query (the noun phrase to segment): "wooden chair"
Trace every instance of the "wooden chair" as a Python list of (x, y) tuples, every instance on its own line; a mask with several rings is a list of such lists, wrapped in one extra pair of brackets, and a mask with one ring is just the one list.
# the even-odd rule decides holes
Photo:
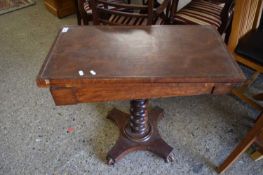
[[(246, 135), (232, 152), (222, 164), (217, 168), (217, 172), (220, 173), (222, 173), (234, 163), (234, 161), (238, 159), (240, 155), (246, 151), (253, 143), (257, 143), (261, 148), (263, 148), (263, 112), (261, 112), (254, 126)], [(259, 148), (258, 152), (254, 153), (255, 155), (259, 153), (260, 154), (263, 154), (263, 149), (260, 149)], [(263, 155), (259, 155), (261, 156)]]
[[(92, 11), (90, 4), (90, 0), (75, 0), (75, 1), (77, 8), (77, 20), (79, 25), (89, 25), (89, 21), (90, 22), (93, 20)], [(123, 0), (110, 0), (110, 2), (114, 2), (125, 3), (125, 1)], [(130, 0), (126, 1), (129, 3)]]
[[(263, 72), (263, 59), (262, 55), (263, 43), (263, 16), (260, 24), (260, 19), (262, 11), (262, 0), (237, 0), (235, 6), (235, 11), (232, 24), (232, 31), (230, 37), (228, 48), (233, 54), (236, 60), (240, 63), (255, 71), (253, 75), (239, 87), (233, 90), (233, 94), (239, 97), (246, 102), (261, 112), (261, 113), (255, 123), (254, 127), (247, 133), (245, 137), (238, 145), (234, 150), (227, 158), (217, 169), (218, 172), (221, 173), (225, 171), (231, 164), (255, 142), (259, 147), (258, 151), (257, 151), (250, 156), (255, 160), (263, 158), (263, 109), (261, 105), (245, 95), (246, 90), (251, 86), (258, 76), (260, 74)], [(254, 96), (255, 100), (263, 100), (263, 93), (259, 93)]]
[(189, 24), (200, 25), (211, 25), (215, 27), (219, 32), (221, 34), (225, 33), (230, 25), (232, 17), (234, 4), (234, 0), (193, 0), (184, 7), (178, 11), (177, 12), (178, 1), (180, 0), (174, 0), (172, 4), (172, 6), (170, 16), (170, 23), (173, 24), (181, 24), (185, 25)]
[[(263, 148), (263, 112), (261, 112), (254, 126), (246, 135), (227, 158), (217, 169), (218, 173), (222, 173), (234, 163), (234, 161), (238, 159), (240, 155), (246, 151), (253, 143), (257, 143), (259, 145)], [(263, 158), (263, 156), (259, 154), (263, 154), (263, 149), (259, 149), (258, 151), (254, 153), (254, 156), (258, 158), (258, 156), (262, 156), (260, 157)]]
[(143, 25), (157, 25), (164, 24), (165, 22), (165, 18), (164, 11), (168, 5), (170, 1), (171, 0), (164, 0), (162, 4), (157, 8), (154, 8), (154, 0), (148, 0), (147, 5), (129, 4), (115, 2), (111, 2), (106, 0), (90, 0), (93, 14), (93, 21), (94, 25), (104, 24), (111, 25), (126, 25), (130, 26)]
[(255, 81), (259, 75), (263, 73), (263, 18), (261, 18), (261, 26), (259, 27), (262, 10), (262, 0), (237, 0), (235, 7), (235, 13), (233, 18), (232, 29), (228, 46), (229, 49), (233, 54), (237, 62), (238, 62), (253, 70), (254, 70), (254, 74), (245, 81), (241, 86), (236, 88), (232, 91), (234, 95), (238, 96), (240, 99), (249, 104), (257, 110), (262, 111), (263, 107), (252, 98), (246, 95), (246, 93), (249, 88)]

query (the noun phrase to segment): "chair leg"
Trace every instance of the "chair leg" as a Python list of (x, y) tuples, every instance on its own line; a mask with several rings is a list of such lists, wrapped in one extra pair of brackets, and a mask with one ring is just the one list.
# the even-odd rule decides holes
[(79, 10), (78, 1), (77, 0), (73, 1), (75, 2), (75, 7), (76, 11), (77, 21), (78, 25), (81, 25), (81, 15)]
[(263, 93), (260, 93), (255, 95), (252, 97), (256, 100), (262, 101), (263, 99)]
[(244, 96), (244, 91), (241, 90), (243, 89), (233, 89), (232, 92), (232, 94), (240, 98), (240, 99), (254, 108), (259, 111), (262, 111), (263, 109), (263, 108), (260, 104), (256, 103), (256, 102), (245, 95)]
[(80, 25), (81, 25), (81, 19), (80, 14), (77, 10), (76, 14), (77, 18), (77, 24)]
[(233, 23), (230, 23), (230, 24), (227, 28), (225, 34), (224, 42), (227, 44), (228, 44), (231, 32), (231, 25)]
[(220, 173), (222, 173), (228, 168), (238, 159), (240, 155), (244, 153), (253, 143), (255, 141), (256, 137), (251, 135), (247, 135), (238, 145), (234, 150), (221, 165), (217, 168), (217, 172)]
[(248, 79), (239, 87), (235, 88), (232, 90), (232, 94), (238, 97), (243, 101), (249, 104), (257, 110), (262, 111), (263, 109), (263, 107), (259, 104), (257, 103), (253, 100), (245, 95), (246, 90), (252, 85), (260, 74), (259, 72), (256, 72)]
[[(263, 159), (263, 128), (260, 134), (259, 132), (259, 136), (257, 138), (256, 145), (258, 146), (257, 150), (253, 153), (251, 154), (251, 158), (255, 161), (257, 161)], [(257, 120), (258, 122), (260, 119), (260, 115)]]
[(81, 18), (83, 23), (83, 25), (89, 25), (89, 22), (92, 21), (92, 15), (85, 14), (81, 14)]
[(263, 151), (255, 151), (255, 152), (251, 154), (251, 158), (255, 161), (257, 161), (263, 159)]
[(251, 130), (247, 133), (245, 137), (237, 146), (231, 153), (223, 163), (218, 167), (217, 166), (217, 171), (218, 173), (222, 173), (223, 172), (233, 164), (235, 160), (237, 160), (241, 154), (245, 152), (256, 140), (259, 133), (262, 132), (263, 132), (263, 113), (261, 113), (259, 118), (257, 122)]
[(260, 74), (260, 72), (256, 72), (258, 71), (254, 72), (252, 76), (243, 83), (241, 87), (243, 89), (247, 89), (248, 88), (253, 84)]
[[(263, 129), (259, 134), (256, 141), (257, 148), (258, 149), (254, 151), (250, 156), (254, 161), (257, 161), (263, 159)], [(256, 121), (259, 121), (261, 116), (259, 116)]]

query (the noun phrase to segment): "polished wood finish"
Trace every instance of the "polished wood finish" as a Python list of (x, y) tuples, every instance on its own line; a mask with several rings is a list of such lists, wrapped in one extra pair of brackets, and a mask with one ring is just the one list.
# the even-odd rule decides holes
[[(161, 97), (182, 96), (186, 96), (208, 94), (217, 94), (215, 95), (225, 94), (226, 92), (230, 92), (232, 88), (232, 84), (220, 83), (166, 83), (119, 83), (121, 84), (113, 83), (97, 83), (92, 86), (82, 87), (59, 87), (51, 88), (50, 90), (55, 101), (56, 105), (63, 105), (80, 103), (91, 102), (96, 102), (118, 100), (127, 100), (139, 98), (157, 98)], [(118, 93), (115, 92), (118, 91)], [(126, 92), (129, 91), (129, 93)]]
[(60, 18), (73, 14), (76, 12), (76, 7), (75, 0), (45, 0), (44, 3), (48, 11)]
[[(112, 26), (102, 26), (84, 27), (70, 26), (67, 32), (60, 32), (40, 70), (37, 80), (38, 87), (49, 87), (56, 105), (63, 105), (90, 102), (120, 100), (131, 100), (130, 114), (126, 114), (115, 109), (107, 117), (115, 121), (121, 132), (120, 137), (116, 144), (108, 154), (107, 158), (109, 164), (113, 164), (123, 156), (129, 152), (137, 150), (149, 150), (169, 161), (173, 161), (172, 148), (161, 139), (157, 129), (157, 119), (164, 111), (158, 107), (151, 111), (147, 110), (147, 99), (165, 97), (210, 94), (224, 94), (230, 92), (232, 87), (242, 82), (245, 78), (239, 67), (227, 50), (220, 36), (214, 29), (207, 26), (146, 26), (142, 27)], [(85, 74), (79, 75), (80, 69)]]
[(130, 103), (130, 114), (129, 125), (125, 128), (125, 132), (127, 136), (128, 136), (134, 140), (140, 139), (148, 136), (151, 131), (151, 128), (148, 121), (148, 113), (147, 108), (148, 104), (148, 100), (132, 100)]
[[(86, 27), (70, 26), (67, 33), (60, 32), (55, 43), (49, 53), (38, 76), (38, 85), (45, 87), (53, 86), (69, 88), (74, 87), (82, 87), (91, 83), (109, 85), (118, 85), (122, 83), (126, 86), (133, 85), (147, 84), (164, 83), (167, 85), (176, 83), (181, 84), (195, 83), (199, 88), (200, 82), (205, 89), (209, 83), (213, 84), (213, 89), (219, 85), (228, 86), (232, 84), (239, 83), (244, 79), (244, 75), (227, 50), (220, 36), (214, 29), (208, 26), (153, 26), (149, 27), (145, 26), (127, 27), (123, 26), (113, 27), (108, 26)], [(79, 70), (83, 70), (85, 75), (81, 77), (78, 73)], [(92, 76), (88, 71), (93, 70), (96, 72), (96, 76)]]
[[(263, 113), (261, 113), (255, 125), (246, 135), (232, 152), (227, 158), (217, 169), (218, 173), (222, 173), (228, 169), (240, 156), (242, 154), (254, 143), (257, 142), (261, 142), (261, 143), (263, 147)], [(258, 156), (257, 158), (259, 158)]]
[(237, 62), (246, 66), (255, 71), (255, 72), (252, 77), (251, 77), (239, 87), (233, 89), (233, 94), (256, 109), (260, 111), (262, 111), (263, 109), (262, 105), (258, 103), (251, 98), (245, 95), (245, 93), (254, 82), (258, 76), (258, 75), (263, 73), (263, 66), (254, 62), (249, 59), (235, 53), (235, 50), (237, 46), (239, 39), (252, 30), (254, 30), (258, 27), (262, 11), (263, 4), (263, 0), (239, 0), (235, 2), (235, 11), (232, 24), (232, 30), (229, 41), (228, 48), (230, 51), (234, 56)]

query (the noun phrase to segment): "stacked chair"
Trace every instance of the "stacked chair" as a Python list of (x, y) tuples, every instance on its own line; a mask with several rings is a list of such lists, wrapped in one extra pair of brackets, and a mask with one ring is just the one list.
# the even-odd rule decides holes
[[(263, 100), (263, 92), (258, 92), (260, 93), (254, 95), (254, 99), (251, 97), (246, 96), (246, 92), (248, 89), (263, 71), (263, 24), (262, 5), (263, 5), (262, 0), (237, 0), (235, 7), (235, 12), (232, 25), (232, 30), (229, 42), (228, 48), (233, 54), (237, 62), (255, 71), (253, 75), (239, 87), (233, 90), (233, 94), (235, 95), (245, 102), (249, 104), (260, 112), (260, 114), (257, 118), (254, 125), (245, 136), (232, 152), (226, 159), (217, 169), (219, 173), (223, 172), (234, 163), (234, 161), (238, 159), (240, 155), (246, 151), (252, 144), (256, 143), (257, 147), (257, 151), (253, 153), (251, 157), (255, 160), (263, 159), (263, 109), (259, 102)], [(263, 91), (263, 87), (261, 90)]]
[(164, 11), (167, 7), (169, 3), (169, 0), (164, 0), (162, 4), (161, 4), (156, 8), (154, 8), (154, 0), (147, 0), (147, 4), (143, 5), (133, 4), (129, 4), (114, 2), (115, 3), (105, 0), (90, 0), (90, 3), (92, 7), (93, 17), (93, 23), (96, 25), (102, 24), (113, 25), (137, 26), (150, 25), (160, 25), (165, 23), (165, 19)]
[[(89, 25), (89, 21), (90, 23), (93, 19), (92, 11), (90, 3), (90, 0), (75, 0), (76, 5), (77, 9), (77, 16), (78, 24), (80, 25), (84, 24), (82, 25)], [(115, 3), (113, 2), (120, 3), (127, 3), (123, 0), (110, 0), (110, 2)]]
[(253, 155), (254, 159), (258, 159), (262, 158), (263, 148), (263, 112), (261, 112), (261, 113), (256, 121), (256, 122), (253, 127), (246, 135), (231, 153), (226, 159), (217, 169), (218, 173), (222, 173), (228, 169), (241, 155), (243, 153), (254, 143), (258, 144), (259, 145), (259, 149)]
[[(163, 14), (160, 16), (165, 20), (165, 24), (187, 24), (208, 25), (212, 25), (218, 30), (220, 34), (226, 33), (226, 39), (230, 31), (228, 30), (231, 23), (233, 11), (234, 4), (234, 0), (193, 0), (179, 11), (177, 11), (178, 1), (180, 0), (171, 0), (171, 2), (164, 0), (160, 5), (157, 0), (153, 0), (153, 9), (154, 13), (160, 13), (160, 10)], [(75, 0), (78, 8), (77, 12), (78, 22), (79, 26), (81, 24), (88, 25), (93, 19), (91, 3), (90, 4), (91, 0)], [(106, 2), (110, 3), (130, 4), (130, 0), (109, 0)], [(142, 0), (142, 3), (145, 5), (149, 4), (150, 1)], [(166, 9), (159, 8), (156, 12), (156, 9), (161, 6), (162, 7), (166, 6)], [(165, 18), (164, 19), (162, 15), (165, 14)], [(108, 6), (109, 9), (113, 6)]]
[[(130, 0), (124, 1), (126, 0), (97, 0), (99, 1), (93, 0), (75, 0), (78, 8), (77, 12), (78, 22), (79, 26), (81, 24), (88, 25), (91, 20), (97, 25), (99, 21), (105, 24), (108, 20), (107, 24), (114, 25), (147, 25), (162, 24), (167, 23), (168, 19), (167, 15), (163, 12), (168, 9), (170, 5), (170, 0), (164, 0), (163, 3), (157, 5), (155, 0), (142, 1), (144, 4), (130, 4)], [(103, 22), (102, 20), (103, 17)]]
[(178, 11), (177, 12), (178, 1), (180, 0), (174, 0), (172, 5), (170, 17), (170, 22), (171, 24), (194, 25), (211, 25), (215, 27), (218, 31), (221, 34), (225, 33), (229, 36), (229, 30), (233, 14), (234, 2), (234, 0), (193, 0), (184, 7)]
[(228, 48), (234, 55), (237, 62), (241, 64), (254, 71), (253, 75), (245, 82), (239, 87), (233, 90), (233, 94), (235, 95), (245, 102), (249, 104), (257, 110), (262, 111), (263, 107), (252, 98), (247, 95), (246, 93), (251, 86), (263, 72), (263, 16), (261, 19), (262, 9), (262, 0), (250, 0), (243, 2), (245, 0), (239, 0), (237, 4), (236, 10), (237, 12), (234, 18), (231, 37), (230, 39)]

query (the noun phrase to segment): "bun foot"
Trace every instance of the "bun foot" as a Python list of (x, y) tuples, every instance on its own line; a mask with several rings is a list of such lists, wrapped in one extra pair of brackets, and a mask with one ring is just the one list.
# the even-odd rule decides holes
[(173, 153), (171, 153), (166, 157), (165, 161), (166, 163), (173, 162), (174, 161), (174, 157), (175, 157)]
[(106, 160), (107, 158), (107, 164), (110, 165), (114, 165), (115, 163), (114, 159), (110, 158), (112, 157), (107, 156)]

